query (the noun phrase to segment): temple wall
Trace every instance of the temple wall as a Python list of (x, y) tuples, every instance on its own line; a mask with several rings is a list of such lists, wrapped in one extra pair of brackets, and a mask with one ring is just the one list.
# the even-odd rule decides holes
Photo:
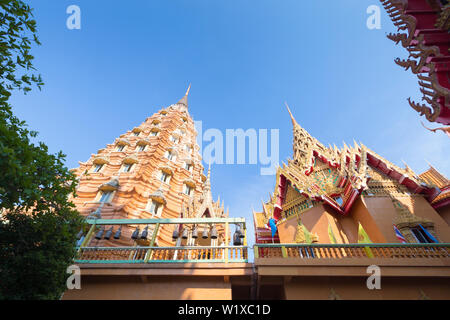
[[(319, 243), (331, 243), (328, 232), (328, 224), (330, 224), (336, 239), (338, 243), (358, 243), (358, 227), (359, 222), (374, 243), (398, 243), (399, 241), (396, 237), (393, 228), (394, 221), (397, 216), (397, 212), (390, 198), (385, 196), (362, 196), (355, 201), (350, 212), (345, 216), (333, 213), (332, 209), (320, 204), (304, 212), (299, 215), (301, 221), (310, 232), (319, 236)], [(436, 212), (424, 198), (419, 196), (399, 197), (399, 201), (404, 205), (409, 208), (412, 213), (434, 222), (435, 232), (441, 242), (450, 242), (450, 208)], [(292, 216), (278, 224), (278, 231), (281, 243), (295, 243), (296, 230), (298, 222), (298, 216)]]
[(357, 223), (354, 218), (350, 215), (342, 216), (336, 214), (337, 220), (337, 225), (339, 226), (338, 233), (334, 232), (336, 238), (338, 243), (357, 243), (358, 239), (358, 227)]
[(231, 283), (225, 283), (223, 277), (171, 277), (163, 276), (143, 278), (137, 277), (125, 277), (98, 276), (94, 277), (82, 277), (81, 290), (69, 290), (64, 293), (63, 300), (93, 300), (97, 299), (118, 300), (208, 300), (212, 299), (217, 300), (230, 300), (232, 296)]
[(366, 299), (371, 300), (388, 299), (392, 300), (399, 299), (411, 300), (430, 299), (450, 299), (449, 282), (436, 278), (399, 278), (381, 277), (381, 290), (369, 290), (366, 285), (367, 278), (363, 277), (319, 277), (313, 277), (309, 278), (303, 277), (296, 277), (289, 282), (285, 283), (285, 297), (289, 300), (294, 300), (311, 299), (316, 300), (339, 299), (345, 300), (350, 299)]
[[(306, 211), (300, 214), (301, 221), (310, 232), (317, 234), (319, 238), (319, 242), (329, 243), (328, 230), (328, 217), (330, 214), (323, 205), (317, 205), (317, 206)], [(278, 231), (281, 243), (295, 243), (295, 239), (298, 222), (298, 218), (295, 216), (293, 216), (288, 219), (282, 222), (278, 226)]]
[(450, 225), (450, 206), (445, 206), (447, 207), (440, 208), (436, 210), (441, 217), (447, 224), (449, 227)]
[[(357, 219), (363, 218), (365, 211), (369, 212), (370, 220), (373, 220), (373, 225), (361, 222), (364, 228), (373, 242), (379, 242), (398, 243), (399, 241), (395, 236), (393, 229), (393, 224), (397, 213), (391, 200), (389, 197), (363, 197), (356, 202), (351, 214)], [(398, 200), (404, 205), (408, 207), (412, 213), (420, 217), (433, 221), (436, 234), (441, 242), (450, 242), (450, 228), (446, 222), (431, 206), (423, 197), (413, 196), (415, 197), (399, 197)]]
[(358, 223), (360, 223), (370, 238), (372, 242), (378, 243), (395, 242), (395, 236), (392, 224), (393, 219), (396, 215), (396, 212), (391, 200), (387, 197), (376, 197), (365, 199), (367, 198), (360, 197), (355, 202), (349, 214), (355, 221), (356, 229), (352, 231), (355, 232), (357, 238), (358, 230)]

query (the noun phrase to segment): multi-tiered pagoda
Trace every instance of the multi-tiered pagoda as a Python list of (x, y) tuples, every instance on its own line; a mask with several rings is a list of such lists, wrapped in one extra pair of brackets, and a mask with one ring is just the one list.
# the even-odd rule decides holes
[[(210, 172), (205, 176), (198, 145), (196, 141), (196, 133), (193, 120), (188, 112), (188, 90), (184, 97), (175, 104), (161, 110), (148, 118), (142, 124), (123, 134), (112, 143), (91, 156), (87, 162), (80, 162), (80, 166), (73, 172), (79, 177), (79, 186), (77, 190), (77, 197), (72, 200), (81, 214), (93, 219), (129, 219), (176, 218), (227, 217), (223, 203), (213, 201), (211, 193)], [(166, 225), (160, 227), (154, 243), (163, 246), (173, 245), (173, 226)], [(123, 237), (114, 241), (114, 245), (128, 245), (134, 229), (122, 229)], [(105, 243), (103, 238), (97, 241), (93, 237), (91, 245), (111, 244), (112, 237)], [(147, 232), (152, 235), (154, 226), (148, 226)], [(180, 238), (184, 229), (180, 226)]]
[[(230, 218), (223, 202), (213, 200), (211, 189), (211, 169), (205, 176), (193, 121), (188, 111), (189, 87), (184, 97), (176, 103), (160, 110), (140, 125), (123, 134), (112, 143), (91, 156), (87, 162), (80, 162), (80, 166), (73, 171), (79, 179), (76, 197), (72, 199), (77, 209), (86, 219), (86, 226), (79, 232), (78, 253), (74, 262), (82, 268), (82, 290), (67, 290), (63, 299), (230, 299), (232, 295), (232, 285), (234, 281), (249, 281), (250, 268), (247, 263), (245, 218)], [(235, 289), (233, 295), (239, 294), (240, 290)]]

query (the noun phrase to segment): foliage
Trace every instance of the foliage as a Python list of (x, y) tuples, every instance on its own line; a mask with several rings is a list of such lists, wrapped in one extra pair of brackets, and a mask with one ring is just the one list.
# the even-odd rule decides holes
[[(34, 69), (32, 62), (33, 57), (30, 53), (32, 43), (40, 45), (36, 32), (36, 22), (33, 18), (32, 9), (21, 0), (0, 0), (0, 101), (4, 102), (10, 97), (12, 89), (19, 89), (26, 93), (31, 90), (31, 86), (34, 82), (40, 89), (43, 84), (40, 75), (30, 74), (28, 72)], [(18, 73), (19, 69), (23, 69), (23, 73)], [(30, 33), (32, 38), (30, 39)]]
[(36, 22), (33, 18), (32, 9), (21, 0), (0, 0), (0, 182), (0, 299), (57, 299), (65, 289), (66, 269), (72, 262), (75, 252), (74, 246), (82, 221), (73, 204), (67, 198), (75, 193), (76, 181), (75, 177), (64, 165), (65, 155), (60, 152), (56, 154), (50, 154), (46, 145), (41, 142), (36, 145), (31, 140), (37, 136), (36, 132), (28, 130), (25, 122), (18, 119), (14, 114), (8, 101), (14, 89), (27, 93), (34, 84), (40, 89), (43, 84), (40, 75), (33, 74), (33, 57), (30, 53), (32, 43), (40, 45), (36, 32)]

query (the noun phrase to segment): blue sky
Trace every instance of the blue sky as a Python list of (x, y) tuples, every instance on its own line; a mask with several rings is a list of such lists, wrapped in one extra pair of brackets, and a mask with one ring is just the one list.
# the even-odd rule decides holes
[[(292, 131), (290, 119), (283, 105), (287, 101), (298, 122), (324, 144), (360, 141), (398, 166), (403, 158), (417, 173), (427, 170), (427, 160), (449, 177), (450, 165), (447, 157), (450, 140), (444, 135), (427, 131), (421, 126), (418, 114), (407, 105), (406, 97), (420, 99), (416, 76), (394, 64), (394, 57), (406, 58), (406, 50), (387, 39), (385, 34), (395, 29), (382, 8), (381, 30), (369, 30), (366, 26), (367, 6), (380, 3), (375, 0), (310, 1), (190, 0), (153, 1), (134, 0), (121, 3), (103, 0), (32, 0), (42, 46), (34, 49), (35, 63), (45, 82), (42, 92), (36, 90), (25, 96), (18, 93), (11, 98), (15, 112), (21, 119), (26, 120), (31, 128), (40, 132), (39, 139), (45, 142), (52, 152), (63, 151), (67, 156), (67, 166), (73, 168), (120, 135), (142, 122), (156, 111), (179, 100), (190, 82), (189, 110), (194, 119), (203, 121), (203, 129), (280, 129), (280, 162), (292, 156)], [(274, 186), (275, 176), (261, 176), (259, 165), (212, 165), (212, 181), (214, 197), (220, 196), (230, 208), (230, 216), (245, 216), (250, 226), (249, 242), (253, 242), (251, 209), (261, 210), (261, 198), (266, 199)], [(66, 29), (66, 8), (73, 3), (81, 8), (81, 30)]]

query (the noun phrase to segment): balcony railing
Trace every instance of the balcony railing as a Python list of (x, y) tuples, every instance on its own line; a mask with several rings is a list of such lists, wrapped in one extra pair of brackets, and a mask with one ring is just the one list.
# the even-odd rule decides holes
[[(83, 228), (80, 238), (77, 244), (77, 255), (74, 263), (97, 264), (120, 263), (180, 263), (221, 262), (225, 263), (232, 262), (248, 262), (248, 255), (246, 241), (245, 218), (177, 218), (173, 219), (86, 219), (87, 227)], [(172, 237), (175, 246), (157, 246), (157, 238), (163, 225), (172, 225), (174, 230), (178, 230)], [(239, 241), (235, 241), (230, 238), (230, 225), (236, 225), (235, 235), (239, 235)], [(219, 236), (215, 230), (214, 238), (212, 229), (216, 229), (216, 225), (222, 225), (223, 233)], [(202, 242), (197, 244), (196, 240), (202, 233)], [(204, 245), (208, 238), (212, 241), (210, 245)], [(221, 245), (212, 240), (220, 238)], [(194, 228), (197, 233), (194, 239)], [(178, 232), (182, 229), (187, 232)], [(203, 233), (199, 230), (203, 227)], [(143, 234), (144, 230), (145, 226), (145, 237)]]
[(256, 244), (254, 247), (254, 259), (275, 258), (318, 259), (339, 259), (372, 258), (393, 259), (404, 258), (408, 259), (425, 258), (450, 258), (450, 243), (405, 244), (374, 243), (368, 244)]
[(220, 246), (216, 247), (206, 246), (192, 246), (190, 247), (184, 246), (182, 247), (86, 247), (80, 248), (77, 258), (75, 260), (76, 263), (91, 263), (95, 264), (108, 263), (198, 263), (205, 262), (209, 263), (214, 262), (247, 262), (247, 246)]

